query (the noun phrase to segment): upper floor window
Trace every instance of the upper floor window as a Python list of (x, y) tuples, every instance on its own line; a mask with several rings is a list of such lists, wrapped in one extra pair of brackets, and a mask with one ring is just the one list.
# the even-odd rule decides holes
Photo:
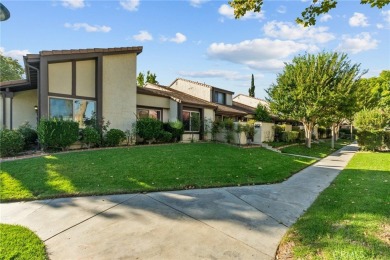
[(215, 91), (214, 94), (214, 102), (221, 104), (226, 104), (226, 94), (221, 92)]
[(162, 122), (161, 113), (162, 115), (161, 110), (153, 109), (142, 108), (138, 108), (137, 110), (137, 114), (138, 118), (152, 118), (156, 119)]

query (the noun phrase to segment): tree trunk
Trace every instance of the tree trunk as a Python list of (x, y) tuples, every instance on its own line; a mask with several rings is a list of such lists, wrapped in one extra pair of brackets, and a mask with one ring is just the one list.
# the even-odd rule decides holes
[(335, 127), (335, 140), (336, 142), (339, 138), (339, 132), (341, 124), (336, 124)]
[(305, 122), (307, 123), (303, 123), (305, 131), (305, 143), (308, 148), (311, 148), (311, 138), (313, 126), (313, 123), (309, 122), (311, 123)]
[(334, 149), (335, 143), (335, 124), (332, 124), (331, 127), (331, 148)]
[(352, 142), (353, 140), (353, 126), (351, 121), (350, 126), (350, 132), (351, 136), (350, 137)]

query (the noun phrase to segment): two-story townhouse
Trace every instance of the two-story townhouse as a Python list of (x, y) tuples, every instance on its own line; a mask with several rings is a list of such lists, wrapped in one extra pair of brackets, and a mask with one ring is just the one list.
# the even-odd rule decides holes
[(222, 120), (225, 118), (231, 118), (236, 121), (243, 120), (247, 113), (241, 110), (239, 110), (233, 107), (232, 97), (234, 93), (230, 91), (212, 86), (207, 84), (193, 81), (186, 79), (178, 78), (170, 84), (169, 88), (177, 90), (215, 104), (217, 106), (217, 110), (215, 112), (215, 120)]
[(136, 73), (137, 55), (143, 51), (141, 46), (135, 47), (106, 48), (42, 51), (38, 54), (29, 54), (24, 57), (27, 79), (0, 83), (1, 98), (0, 105), (1, 110), (0, 117), (0, 123), (3, 127), (13, 129), (27, 121), (35, 127), (40, 118), (60, 118), (78, 121), (81, 127), (85, 119), (96, 116), (99, 121), (103, 118), (111, 123), (110, 127), (124, 130), (129, 129), (136, 118), (137, 109), (136, 104), (137, 91), (136, 80)]

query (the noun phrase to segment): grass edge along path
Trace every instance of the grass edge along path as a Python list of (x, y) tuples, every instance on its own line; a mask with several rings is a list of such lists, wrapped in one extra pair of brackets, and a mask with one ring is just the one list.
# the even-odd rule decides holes
[(390, 259), (390, 163), (390, 153), (365, 153), (359, 152), (354, 156), (345, 169), (341, 172), (327, 189), (321, 194), (307, 211), (289, 230), (282, 240), (277, 253), (277, 259)]
[(282, 153), (297, 155), (307, 156), (320, 159), (324, 158), (334, 152), (351, 143), (349, 140), (345, 140), (339, 139), (335, 144), (335, 149), (331, 148), (330, 140), (322, 141), (318, 143), (313, 143), (311, 144), (311, 148), (307, 148), (304, 144), (300, 143), (302, 144), (293, 145), (283, 148), (280, 149)]
[(230, 145), (214, 143), (195, 143), (191, 144), (176, 144), (160, 146), (141, 146), (102, 150), (57, 154), (34, 158), (1, 163), (0, 180), (1, 187), (0, 196), (2, 202), (76, 196), (113, 194), (187, 189), (264, 184), (281, 182), (315, 162), (313, 159), (288, 157), (262, 148), (245, 149)]
[(41, 240), (34, 232), (25, 227), (19, 225), (15, 225), (5, 224), (0, 223), (0, 259), (29, 259), (44, 260), (48, 259), (44, 243)]

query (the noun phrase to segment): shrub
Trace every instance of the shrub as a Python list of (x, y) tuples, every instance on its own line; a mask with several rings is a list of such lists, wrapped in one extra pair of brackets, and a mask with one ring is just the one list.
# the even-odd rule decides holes
[(301, 130), (299, 126), (292, 126), (292, 131), (296, 131), (299, 132)]
[(383, 112), (379, 109), (373, 109), (371, 110), (363, 110), (355, 114), (354, 120), (354, 124), (356, 128), (357, 128), (361, 131), (365, 131), (378, 130), (383, 129), (386, 123), (386, 117)]
[(172, 138), (172, 133), (171, 133), (167, 131), (161, 131), (159, 136), (158, 139), (159, 140), (162, 142), (171, 142)]
[(384, 134), (384, 144), (388, 147), (386, 148), (390, 149), (390, 131), (385, 131)]
[(22, 151), (25, 144), (25, 142), (22, 134), (19, 131), (4, 129), (0, 131), (0, 156), (3, 157), (9, 156), (13, 156), (17, 154)]
[(211, 131), (212, 137), (213, 138), (211, 139), (216, 140), (216, 136), (221, 130), (222, 126), (222, 122), (218, 120), (217, 120), (213, 122), (212, 123)]
[(162, 124), (159, 120), (152, 118), (141, 118), (137, 120), (136, 125), (136, 132), (139, 137), (142, 138), (150, 143), (155, 139), (159, 139), (158, 138), (162, 129)]
[(327, 128), (325, 132), (326, 134), (326, 138), (330, 138), (332, 134), (332, 132), (330, 128)]
[(105, 144), (108, 146), (117, 146), (123, 141), (126, 139), (126, 135), (122, 130), (118, 129), (111, 129), (106, 133), (105, 138)]
[(29, 149), (36, 144), (38, 137), (37, 131), (33, 129), (31, 125), (27, 122), (23, 124), (18, 128), (18, 133), (19, 131), (22, 135), (24, 139), (24, 148), (25, 150)]
[(323, 138), (323, 137), (326, 133), (326, 128), (324, 127), (318, 127), (318, 130), (319, 138)]
[(179, 140), (184, 132), (184, 130), (183, 123), (180, 121), (173, 121), (175, 122), (164, 123), (163, 125), (163, 129), (168, 132), (171, 133), (173, 141), (176, 142)]
[(282, 140), (285, 142), (293, 142), (297, 140), (299, 136), (299, 132), (295, 131), (291, 131), (287, 132), (283, 131), (285, 132), (282, 132)]
[(298, 140), (301, 141), (305, 141), (306, 140), (305, 131), (306, 130), (302, 129), (299, 131), (298, 138)]
[(101, 139), (100, 134), (94, 127), (88, 126), (87, 127), (81, 130), (81, 142), (87, 145), (88, 148), (95, 145), (100, 144)]
[(284, 126), (280, 125), (275, 125), (275, 129), (274, 133), (275, 135), (274, 137), (275, 141), (282, 141), (282, 137), (284, 130)]
[(38, 126), (38, 138), (39, 142), (44, 150), (49, 148), (60, 149), (64, 150), (79, 139), (79, 125), (77, 122), (61, 120), (57, 119), (42, 119)]
[(383, 140), (385, 135), (385, 131), (379, 130), (374, 130), (370, 131), (358, 131), (357, 136), (358, 145), (364, 150), (374, 151), (380, 149), (383, 143)]
[(259, 103), (255, 111), (255, 117), (256, 121), (265, 122), (272, 122), (272, 120), (269, 113), (268, 109), (264, 106), (260, 104)]

